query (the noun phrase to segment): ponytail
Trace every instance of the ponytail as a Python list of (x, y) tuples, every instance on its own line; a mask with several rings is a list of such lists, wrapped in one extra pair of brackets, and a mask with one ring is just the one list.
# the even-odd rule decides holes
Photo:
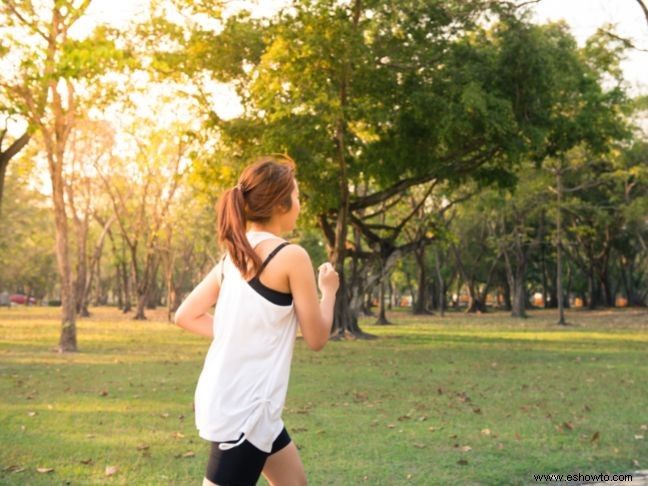
[(234, 187), (225, 191), (217, 203), (218, 236), (219, 244), (225, 247), (232, 261), (247, 281), (254, 275), (263, 263), (250, 244), (246, 234), (248, 221), (261, 222), (269, 222), (274, 207), (280, 205), (290, 210), (292, 204), (291, 195), (294, 188), (294, 178), (295, 164), (289, 157), (283, 156), (281, 160), (265, 157), (245, 169), (239, 179), (239, 183)]

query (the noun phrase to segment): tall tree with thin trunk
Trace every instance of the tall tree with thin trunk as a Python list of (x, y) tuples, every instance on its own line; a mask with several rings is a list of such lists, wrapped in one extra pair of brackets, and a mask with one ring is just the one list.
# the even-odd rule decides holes
[(85, 92), (90, 93), (94, 102), (98, 102), (97, 89), (103, 89), (103, 83), (93, 83), (108, 69), (117, 65), (120, 57), (108, 31), (99, 29), (89, 38), (82, 40), (74, 38), (71, 34), (73, 27), (86, 11), (92, 0), (73, 0), (20, 2), (15, 0), (4, 0), (0, 7), (0, 14), (6, 22), (2, 42), (3, 50), (9, 49), (18, 61), (11, 71), (12, 77), (2, 76), (1, 86), (6, 95), (15, 101), (16, 110), (26, 121), (31, 130), (38, 131), (43, 144), (51, 181), (56, 231), (56, 249), (62, 305), (61, 332), (58, 347), (60, 352), (77, 351), (75, 292), (68, 243), (68, 211), (65, 200), (66, 156), (71, 133), (74, 129), (78, 113), (87, 107), (78, 89), (82, 84)]

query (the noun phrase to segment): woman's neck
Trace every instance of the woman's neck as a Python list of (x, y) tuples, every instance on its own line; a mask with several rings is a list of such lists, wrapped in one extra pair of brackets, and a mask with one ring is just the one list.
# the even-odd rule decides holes
[(275, 236), (279, 236), (282, 233), (281, 228), (278, 224), (267, 224), (251, 223), (248, 228), (248, 231), (259, 232), (264, 232), (274, 234)]

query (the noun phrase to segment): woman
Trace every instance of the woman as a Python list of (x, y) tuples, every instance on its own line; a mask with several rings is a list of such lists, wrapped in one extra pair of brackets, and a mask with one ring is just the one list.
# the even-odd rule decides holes
[[(236, 186), (224, 193), (217, 204), (219, 243), (227, 249), (226, 255), (182, 303), (175, 315), (176, 324), (191, 332), (213, 338), (195, 392), (196, 424), (201, 437), (211, 442), (211, 450), (203, 485), (254, 485), (262, 473), (271, 485), (305, 485), (306, 477), (297, 449), (286, 431), (281, 416), (287, 390), (293, 347), (298, 325), (307, 345), (314, 350), (321, 350), (329, 339), (339, 278), (330, 263), (323, 263), (318, 270), (318, 283), (322, 296), (319, 300), (310, 256), (300, 245), (287, 243), (278, 236), (294, 229), (300, 209), (298, 185), (294, 177), (295, 167), (291, 159), (263, 158), (243, 171)], [(207, 312), (218, 300), (213, 317)]]

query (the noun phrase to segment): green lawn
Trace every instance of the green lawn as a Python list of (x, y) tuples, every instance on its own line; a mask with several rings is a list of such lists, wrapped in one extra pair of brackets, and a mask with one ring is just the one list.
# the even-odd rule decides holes
[[(364, 330), (379, 336), (376, 340), (332, 342), (320, 353), (311, 352), (300, 339), (296, 345), (284, 422), (299, 448), (311, 485), (480, 484), (534, 484), (533, 474), (624, 472), (648, 468), (648, 312), (644, 310), (570, 311), (567, 315), (573, 326), (558, 329), (553, 312), (533, 311), (530, 319), (516, 320), (503, 313), (415, 317), (401, 311), (388, 314), (397, 325), (374, 327), (370, 318), (360, 320)], [(193, 392), (209, 342), (163, 321), (164, 311), (152, 312), (148, 322), (130, 321), (111, 308), (93, 309), (93, 317), (78, 321), (79, 353), (62, 355), (52, 352), (60, 334), (57, 308), (1, 308), (0, 313), (0, 484), (22, 485), (81, 484), (149, 484), (200, 485), (207, 457), (207, 444), (196, 435), (192, 408)], [(108, 466), (118, 467), (116, 474), (106, 476)], [(39, 473), (36, 468), (54, 468), (53, 472)]]

